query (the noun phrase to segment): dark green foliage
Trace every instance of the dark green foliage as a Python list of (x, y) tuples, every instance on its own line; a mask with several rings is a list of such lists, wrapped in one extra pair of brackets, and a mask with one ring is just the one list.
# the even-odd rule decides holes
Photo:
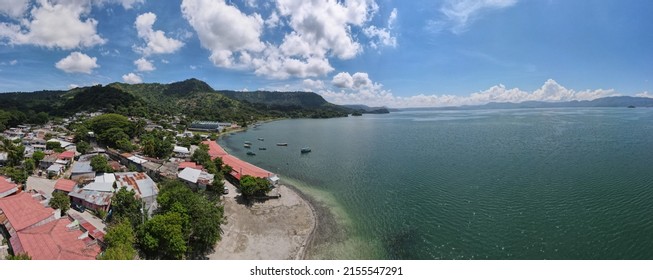
[(183, 259), (187, 250), (186, 241), (183, 230), (185, 224), (190, 222), (178, 212), (170, 212), (168, 213), (156, 215), (142, 226), (139, 235), (139, 245), (144, 256), (148, 259)]
[(0, 168), (0, 173), (1, 173), (7, 176), (17, 183), (23, 184), (26, 182), (28, 175), (26, 171), (22, 168), (8, 166), (1, 169)]
[(49, 203), (49, 206), (55, 209), (60, 209), (63, 216), (69, 208), (70, 210), (70, 201), (69, 197), (65, 193), (57, 191), (52, 194), (52, 198)]
[(45, 153), (41, 151), (34, 151), (32, 158), (38, 163), (45, 157)]
[(244, 196), (248, 198), (253, 197), (265, 196), (271, 189), (270, 184), (267, 179), (263, 178), (259, 178), (247, 175), (241, 177), (239, 189)]
[(223, 218), (223, 208), (219, 206), (197, 193), (195, 193), (182, 183), (178, 181), (166, 181), (160, 185), (161, 189), (157, 200), (159, 204), (159, 212), (165, 214), (174, 213), (178, 213), (183, 219), (186, 215), (191, 222), (187, 223), (182, 223), (187, 245), (186, 257), (192, 259), (201, 258), (212, 250), (216, 242), (220, 240), (220, 236), (221, 232), (220, 228)]
[(36, 169), (36, 164), (34, 160), (35, 159), (30, 158), (26, 158), (23, 163), (23, 167), (26, 173), (30, 175), (33, 174), (35, 167)]
[(213, 161), (212, 161), (210, 156), (208, 152), (208, 145), (204, 144), (200, 144), (198, 150), (197, 148), (191, 157), (191, 160), (203, 166), (206, 171), (211, 174), (216, 174), (218, 171), (217, 167)]
[(124, 145), (124, 141), (130, 141), (131, 137), (133, 137), (135, 133), (135, 126), (127, 117), (117, 114), (103, 114), (87, 121), (86, 126), (90, 128), (96, 135), (98, 140), (99, 141), (113, 147), (117, 147), (117, 144), (122, 141), (121, 145)]
[(6, 259), (7, 260), (32, 260), (32, 259), (29, 255), (25, 253), (26, 254), (11, 255), (7, 256)]
[(136, 240), (134, 231), (128, 219), (123, 219), (111, 225), (110, 225), (104, 238), (104, 241), (106, 245), (106, 249), (99, 259), (106, 260), (133, 260), (137, 253), (134, 247)]
[(172, 142), (173, 136), (166, 131), (160, 130), (155, 130), (151, 132), (145, 132), (141, 137), (140, 145), (143, 152), (146, 155), (157, 158), (168, 158), (172, 154), (174, 147), (174, 143)]
[(92, 148), (90, 144), (87, 142), (82, 140), (82, 141), (77, 142), (76, 147), (77, 152), (81, 153), (82, 154), (86, 154), (90, 152)]
[(107, 158), (102, 155), (96, 155), (91, 158), (91, 165), (92, 169), (96, 172), (111, 172), (114, 170), (109, 166)]
[(61, 143), (56, 141), (48, 141), (50, 142), (46, 142), (46, 149), (49, 150), (61, 149)]
[(143, 205), (141, 200), (135, 197), (135, 193), (133, 190), (129, 191), (125, 188), (120, 188), (122, 189), (118, 190), (112, 199), (111, 205), (112, 213), (111, 222), (117, 221), (121, 221), (123, 219), (127, 219), (131, 224), (133, 228), (136, 228), (143, 223), (144, 217), (142, 210)]

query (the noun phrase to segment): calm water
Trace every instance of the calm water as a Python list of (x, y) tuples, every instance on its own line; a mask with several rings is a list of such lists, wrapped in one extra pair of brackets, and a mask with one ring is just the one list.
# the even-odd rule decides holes
[[(565, 109), (404, 112), (324, 120), (286, 120), (269, 123), (223, 138), (219, 142), (236, 155), (279, 174), (331, 209), (341, 232), (317, 247), (315, 258), (432, 259), (653, 259), (653, 109)], [(243, 141), (252, 141), (256, 156), (246, 156)], [(314, 152), (302, 156), (299, 149), (309, 145)], [(289, 147), (276, 147), (276, 142), (287, 142)], [(267, 151), (258, 151), (261, 146), (267, 147)]]

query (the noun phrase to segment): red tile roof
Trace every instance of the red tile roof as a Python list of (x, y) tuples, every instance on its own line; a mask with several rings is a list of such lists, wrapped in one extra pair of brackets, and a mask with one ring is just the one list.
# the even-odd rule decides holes
[(33, 198), (29, 193), (24, 192), (19, 194), (3, 198), (0, 199), (0, 208), (5, 214), (14, 229), (17, 231), (24, 229), (47, 219), (53, 215), (53, 209), (45, 207)]
[(221, 157), (224, 164), (226, 164), (232, 167), (234, 172), (239, 173), (233, 176), (238, 179), (243, 175), (250, 175), (250, 176), (266, 178), (273, 174), (268, 171), (244, 161), (234, 156), (230, 155), (221, 147), (214, 141), (204, 141), (203, 144), (207, 144), (209, 147), (209, 154), (213, 160), (215, 157)]
[(71, 192), (77, 183), (74, 181), (66, 179), (60, 179), (56, 181), (55, 186), (54, 185), (55, 190), (58, 190), (66, 192)]
[(70, 159), (74, 158), (75, 154), (75, 152), (73, 151), (65, 151), (60, 154), (59, 153), (58, 159)]
[(69, 219), (63, 218), (56, 221), (45, 224), (37, 227), (24, 230), (18, 232), (17, 236), (21, 246), (15, 246), (22, 249), (19, 253), (26, 253), (34, 260), (94, 260), (101, 250), (100, 246), (95, 241), (88, 237), (78, 239), (84, 232), (80, 230), (70, 229), (66, 226), (72, 222)]
[(11, 183), (6, 180), (8, 180), (6, 177), (2, 176), (0, 176), (0, 194), (8, 191), (14, 188), (17, 188), (17, 186), (15, 183)]
[(179, 169), (191, 168), (201, 170), (203, 169), (202, 165), (199, 165), (193, 162), (180, 162), (178, 168)]

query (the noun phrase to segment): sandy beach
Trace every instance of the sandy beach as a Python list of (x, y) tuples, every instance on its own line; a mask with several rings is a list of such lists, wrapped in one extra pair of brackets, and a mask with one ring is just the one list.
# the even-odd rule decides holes
[(223, 197), (227, 223), (222, 226), (223, 231), (222, 240), (216, 245), (214, 253), (208, 256), (209, 259), (268, 260), (282, 260), (303, 259), (308, 245), (317, 226), (317, 220), (316, 215), (310, 203), (294, 190), (284, 185), (277, 187), (281, 197), (277, 199), (271, 199), (264, 202), (258, 202), (248, 205), (244, 202), (234, 186), (226, 182), (229, 193)]

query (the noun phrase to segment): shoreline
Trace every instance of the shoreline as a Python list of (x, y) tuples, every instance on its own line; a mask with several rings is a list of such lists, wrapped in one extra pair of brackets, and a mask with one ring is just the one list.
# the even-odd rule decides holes
[(230, 192), (221, 198), (227, 223), (221, 226), (223, 231), (222, 238), (216, 245), (213, 253), (208, 256), (209, 259), (256, 259), (271, 260), (280, 259), (301, 260), (306, 259), (312, 249), (313, 242), (319, 223), (319, 212), (314, 205), (314, 201), (296, 187), (285, 182), (280, 183), (277, 187), (280, 197), (263, 201), (251, 202), (244, 200), (235, 187), (226, 180), (224, 185)]

